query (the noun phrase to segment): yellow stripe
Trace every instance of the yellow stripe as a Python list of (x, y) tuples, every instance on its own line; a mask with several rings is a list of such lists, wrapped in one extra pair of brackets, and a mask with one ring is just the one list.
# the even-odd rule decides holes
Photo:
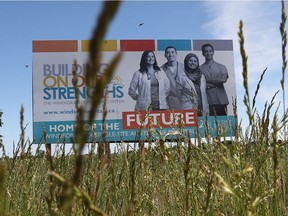
[[(100, 51), (117, 51), (117, 40), (104, 40), (101, 45)], [(82, 51), (85, 52), (89, 52), (90, 44), (90, 40), (82, 40)]]

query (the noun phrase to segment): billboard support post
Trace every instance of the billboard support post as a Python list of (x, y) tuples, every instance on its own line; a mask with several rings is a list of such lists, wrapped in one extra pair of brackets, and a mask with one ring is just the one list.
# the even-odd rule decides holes
[(139, 148), (142, 160), (145, 160), (146, 156), (145, 145), (143, 144), (145, 144), (144, 140), (139, 140)]
[(159, 145), (161, 154), (162, 162), (164, 162), (165, 152), (165, 147), (164, 140), (162, 139), (159, 140)]

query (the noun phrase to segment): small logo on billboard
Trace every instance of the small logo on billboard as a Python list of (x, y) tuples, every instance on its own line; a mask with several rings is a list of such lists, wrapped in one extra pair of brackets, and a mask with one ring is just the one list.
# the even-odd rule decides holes
[(121, 77), (117, 76), (114, 76), (107, 87), (106, 88), (108, 94), (108, 98), (118, 98), (116, 99), (123, 98), (124, 96), (124, 84), (123, 86)]

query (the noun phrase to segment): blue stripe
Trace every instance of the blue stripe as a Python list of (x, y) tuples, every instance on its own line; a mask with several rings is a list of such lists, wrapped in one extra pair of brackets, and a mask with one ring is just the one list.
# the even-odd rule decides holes
[(171, 46), (175, 47), (177, 51), (191, 51), (191, 40), (157, 40), (157, 47), (158, 51), (163, 51), (167, 48), (165, 47)]
[[(218, 116), (217, 118), (213, 117), (208, 117), (206, 125), (205, 122), (205, 118), (201, 117), (198, 118), (198, 127), (176, 128), (172, 129), (172, 128), (155, 129), (152, 135), (152, 139), (161, 139), (165, 138), (168, 139), (179, 138), (179, 136), (174, 134), (179, 132), (186, 136), (187, 138), (188, 132), (191, 138), (196, 137), (198, 133), (201, 137), (205, 137), (205, 132), (207, 124), (209, 129), (208, 134), (212, 137), (218, 136), (219, 133), (221, 135), (220, 129), (225, 128), (226, 133), (226, 137), (231, 137), (235, 135), (234, 130), (236, 123), (234, 116)], [(53, 121), (49, 122), (34, 122), (33, 125), (34, 128), (33, 133), (34, 139), (34, 143), (44, 143), (45, 141), (43, 136), (44, 134), (44, 129), (46, 132), (46, 143), (72, 143), (74, 135), (75, 127), (75, 121)], [(136, 129), (130, 130), (122, 130), (122, 120), (107, 120), (108, 127), (106, 127), (107, 133), (106, 137), (106, 141), (110, 142), (131, 141), (147, 140), (149, 136), (148, 135), (148, 129), (141, 129), (141, 131)], [(88, 142), (92, 142), (92, 140), (96, 140), (96, 142), (103, 141), (102, 136), (101, 120), (95, 120), (96, 129), (95, 136), (92, 136), (93, 129), (87, 124), (85, 128), (90, 135)]]

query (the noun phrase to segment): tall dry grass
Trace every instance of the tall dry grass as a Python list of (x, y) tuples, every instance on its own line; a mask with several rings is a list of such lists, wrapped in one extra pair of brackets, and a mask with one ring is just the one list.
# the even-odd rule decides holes
[[(65, 144), (58, 144), (53, 154), (50, 145), (46, 144), (46, 154), (32, 155), (31, 151), (33, 143), (25, 141), (24, 108), (20, 112), (21, 137), (12, 158), (7, 158), (5, 154), (5, 146), (1, 144), (2, 159), (0, 163), (0, 209), (1, 215), (180, 215), (287, 215), (288, 200), (287, 199), (288, 181), (287, 165), (288, 161), (286, 136), (283, 136), (288, 116), (279, 117), (279, 105), (273, 114), (274, 98), (265, 104), (264, 112), (259, 115), (255, 102), (267, 69), (262, 73), (251, 103), (251, 99), (248, 84), (248, 60), (245, 50), (243, 24), (240, 20), (239, 33), (240, 51), (243, 62), (243, 84), (245, 91), (244, 102), (249, 120), (249, 128), (243, 132), (240, 126), (235, 128), (235, 138), (232, 143), (216, 139), (212, 140), (207, 130), (205, 134), (208, 144), (196, 146), (192, 144), (189, 134), (173, 141), (159, 140), (155, 141), (155, 147), (143, 148), (143, 143), (139, 142), (132, 146), (127, 143), (117, 143), (116, 153), (111, 154), (103, 134), (103, 143), (92, 143), (87, 154), (83, 156), (83, 149), (86, 144), (87, 135), (83, 129), (84, 115), (84, 108), (77, 104), (77, 128), (75, 136), (75, 143), (71, 152), (65, 152)], [(111, 65), (103, 79), (98, 79), (93, 72), (100, 61), (100, 44), (120, 2), (103, 2), (103, 9), (92, 37), (90, 58), (91, 70), (87, 75), (87, 79), (91, 80), (91, 86), (96, 84), (95, 97), (91, 101), (92, 106), (88, 118), (91, 124), (94, 118), (95, 110), (100, 102), (104, 87), (111, 76), (122, 55), (115, 56)], [(286, 17), (284, 4), (282, 1), (282, 21), (280, 27), (282, 38), (282, 55), (283, 59), (282, 78), (281, 82), (283, 94), (285, 94), (284, 81), (286, 65)], [(236, 101), (235, 103), (235, 118), (237, 113)], [(282, 135), (282, 141), (278, 140)]]

